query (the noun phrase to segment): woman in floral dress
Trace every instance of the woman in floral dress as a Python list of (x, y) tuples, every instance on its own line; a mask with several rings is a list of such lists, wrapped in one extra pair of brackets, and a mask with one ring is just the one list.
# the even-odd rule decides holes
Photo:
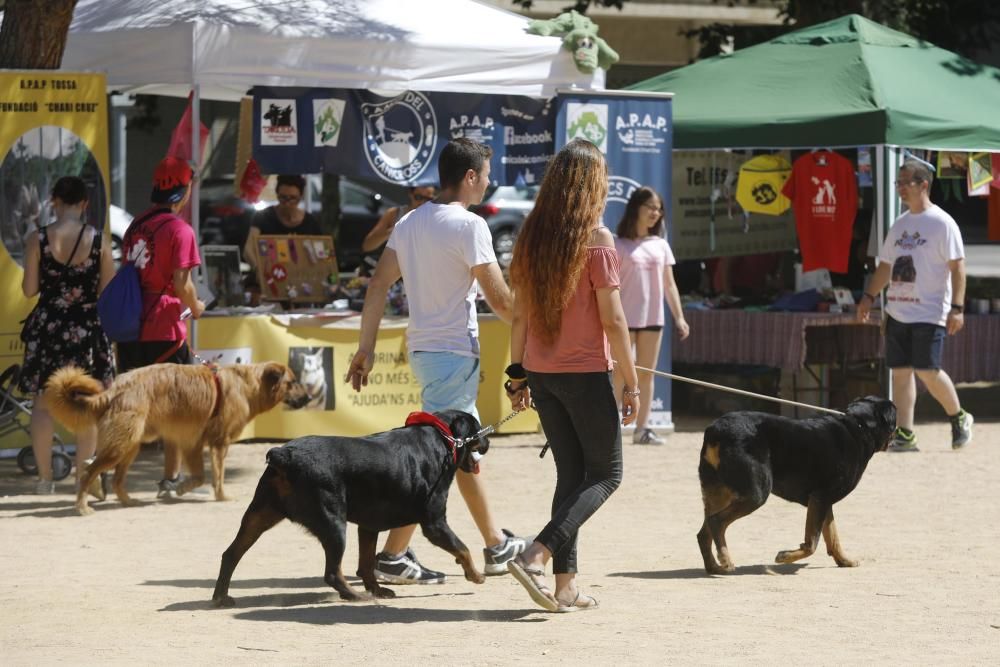
[[(107, 385), (113, 378), (113, 359), (111, 346), (99, 323), (96, 306), (97, 296), (115, 274), (109, 244), (102, 244), (102, 233), (83, 220), (88, 202), (86, 183), (77, 177), (62, 177), (53, 186), (51, 203), (55, 221), (27, 236), (22, 288), (26, 297), (39, 296), (38, 302), (25, 322), (21, 337), (25, 344), (25, 356), (19, 387), (23, 393), (36, 395), (30, 421), (32, 445), (40, 479), (35, 488), (37, 494), (54, 494), (54, 484), (51, 465), (54, 422), (45, 404), (43, 389), (50, 375), (65, 365), (76, 365)], [(84, 468), (84, 461), (95, 453), (97, 436), (96, 427), (89, 427), (77, 433), (76, 466), (78, 480)]]

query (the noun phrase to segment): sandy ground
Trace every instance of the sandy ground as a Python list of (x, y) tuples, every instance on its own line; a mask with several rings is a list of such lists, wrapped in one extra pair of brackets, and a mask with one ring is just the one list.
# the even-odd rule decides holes
[[(822, 552), (799, 564), (773, 565), (774, 554), (801, 542), (805, 511), (776, 498), (729, 530), (729, 543), (739, 570), (731, 577), (707, 577), (703, 571), (695, 539), (702, 513), (696, 470), (703, 422), (684, 423), (664, 447), (626, 446), (626, 478), (621, 488), (583, 530), (580, 544), (581, 583), (601, 601), (600, 609), (574, 614), (549, 614), (536, 607), (510, 576), (492, 577), (482, 587), (466, 582), (449, 556), (417, 537), (413, 545), (424, 562), (453, 576), (442, 586), (397, 587), (397, 600), (346, 604), (322, 583), (323, 554), (316, 540), (286, 521), (265, 535), (237, 567), (232, 588), (237, 607), (218, 611), (209, 605), (221, 554), (232, 539), (262, 468), (267, 445), (235, 445), (228, 459), (227, 488), (237, 501), (217, 503), (204, 493), (169, 503), (153, 499), (162, 457), (153, 449), (145, 450), (133, 468), (129, 488), (148, 505), (123, 510), (114, 500), (99, 504), (93, 517), (77, 517), (71, 508), (70, 481), (60, 483), (61, 496), (28, 496), (34, 483), (9, 460), (0, 461), (0, 653), (3, 664), (175, 664), (484, 663), (591, 663), (770, 664), (777, 661), (834, 665), (904, 661), (908, 664), (996, 664), (1000, 657), (998, 489), (998, 423), (977, 424), (976, 439), (966, 452), (951, 452), (946, 423), (920, 425), (923, 453), (876, 455), (858, 489), (836, 509), (845, 551), (862, 562), (858, 569), (840, 569)], [(538, 460), (539, 436), (495, 437), (485, 467), (499, 523), (522, 533), (536, 532), (543, 524), (554, 479), (552, 459)], [(482, 544), (456, 489), (452, 488), (451, 525), (477, 554)], [(352, 533), (343, 570), (353, 573), (357, 547)]]

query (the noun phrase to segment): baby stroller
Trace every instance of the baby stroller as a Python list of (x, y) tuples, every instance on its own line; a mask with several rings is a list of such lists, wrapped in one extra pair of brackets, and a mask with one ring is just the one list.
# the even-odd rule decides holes
[[(18, 396), (17, 385), (20, 373), (20, 366), (15, 363), (0, 373), (0, 438), (20, 430), (30, 436), (30, 431), (21, 420), (22, 415), (30, 417), (33, 403), (32, 399)], [(53, 479), (58, 481), (67, 477), (72, 472), (73, 460), (65, 451), (65, 446), (59, 435), (55, 434), (56, 445), (59, 451), (53, 451), (52, 458)], [(38, 471), (32, 447), (28, 445), (19, 451), (16, 463), (25, 474), (35, 475)]]

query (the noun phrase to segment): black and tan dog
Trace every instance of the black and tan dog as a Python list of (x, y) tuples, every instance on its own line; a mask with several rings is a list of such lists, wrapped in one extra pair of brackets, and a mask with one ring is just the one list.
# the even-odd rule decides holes
[[(376, 583), (374, 571), (378, 532), (418, 523), (428, 541), (453, 555), (470, 582), (483, 583), (484, 575), (475, 569), (469, 550), (446, 523), (446, 500), (456, 469), (474, 473), (478, 456), (484, 455), (490, 446), (484, 437), (457, 446), (432, 424), (418, 424), (360, 438), (311, 436), (296, 439), (267, 452), (267, 465), (233, 543), (224, 552), (213, 598), (215, 606), (233, 606), (234, 602), (228, 593), (232, 575), (241, 558), (262, 534), (286, 518), (303, 526), (319, 540), (326, 554), (324, 580), (347, 601), (394, 597), (394, 592)], [(357, 593), (346, 581), (341, 570), (348, 522), (358, 524), (359, 546), (359, 574), (369, 595)], [(465, 412), (447, 411), (434, 414), (457, 440), (475, 435), (480, 427), (476, 419)]]
[[(877, 451), (885, 451), (896, 429), (896, 408), (891, 401), (873, 396), (852, 401), (845, 414), (797, 420), (759, 412), (735, 412), (724, 415), (706, 428), (699, 466), (705, 520), (697, 537), (707, 573), (714, 574), (732, 573), (735, 568), (728, 551), (725, 532), (734, 521), (751, 513), (764, 504), (770, 493), (807, 507), (805, 539), (798, 549), (778, 552), (777, 563), (790, 563), (814, 554), (821, 532), (828, 552), (840, 567), (852, 567), (859, 564), (844, 554), (837, 535), (832, 506), (850, 493), (859, 482), (872, 455)], [(714, 540), (719, 560), (714, 559), (711, 548)]]

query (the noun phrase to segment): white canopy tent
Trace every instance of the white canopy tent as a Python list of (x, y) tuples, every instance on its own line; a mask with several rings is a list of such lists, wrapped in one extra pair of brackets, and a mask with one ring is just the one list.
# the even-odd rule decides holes
[(106, 72), (109, 87), (120, 92), (187, 96), (194, 86), (204, 99), (238, 100), (254, 85), (487, 93), (550, 97), (560, 88), (602, 89), (605, 75), (600, 69), (591, 75), (580, 73), (559, 38), (526, 34), (527, 18), (471, 0), (119, 0), (79, 0), (61, 66), (66, 70)]

